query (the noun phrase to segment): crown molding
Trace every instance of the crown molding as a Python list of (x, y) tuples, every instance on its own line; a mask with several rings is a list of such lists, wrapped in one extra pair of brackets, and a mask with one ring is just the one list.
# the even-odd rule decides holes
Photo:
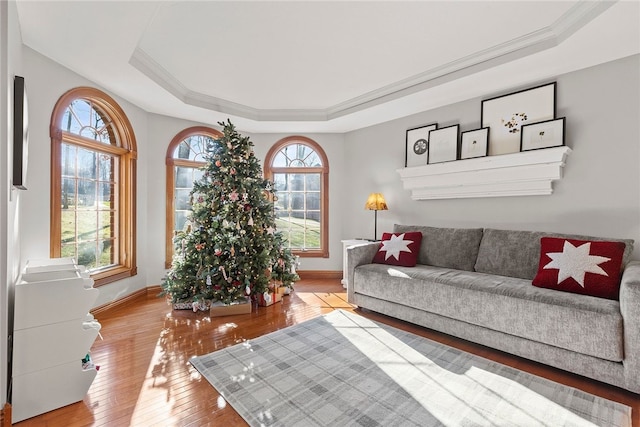
[(140, 47), (135, 48), (129, 60), (132, 66), (185, 104), (260, 122), (265, 121), (312, 121), (324, 122), (351, 114), (443, 84), (557, 46), (606, 10), (613, 5), (615, 1), (582, 1), (577, 3), (549, 26), (434, 68), (324, 109), (260, 109), (191, 90)]

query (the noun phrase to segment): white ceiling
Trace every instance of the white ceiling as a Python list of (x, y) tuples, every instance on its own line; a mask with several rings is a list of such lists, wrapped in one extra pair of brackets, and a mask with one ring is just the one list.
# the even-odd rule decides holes
[(560, 1), (289, 1), (46, 1), (18, 0), (17, 7), (24, 44), (149, 112), (213, 124), (229, 118), (242, 130), (252, 132), (345, 132), (474, 97), (482, 97), (553, 78), (558, 75), (640, 52), (640, 4), (639, 0), (614, 2)]

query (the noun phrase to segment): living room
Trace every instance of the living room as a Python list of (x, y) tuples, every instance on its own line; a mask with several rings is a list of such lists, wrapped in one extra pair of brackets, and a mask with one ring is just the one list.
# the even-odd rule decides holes
[[(327, 120), (258, 120), (184, 104), (184, 115), (169, 115), (131, 101), (124, 93), (92, 79), (38, 51), (44, 39), (24, 17), (42, 17), (37, 14), (38, 2), (2, 2), (1, 6), (0, 54), (3, 106), (13, 105), (13, 75), (24, 76), (29, 100), (29, 149), (26, 192), (12, 188), (8, 177), (13, 165), (10, 144), (2, 151), (2, 225), (0, 271), (5, 279), (0, 286), (1, 335), (7, 337), (8, 300), (26, 260), (50, 257), (50, 175), (51, 117), (55, 104), (66, 91), (79, 87), (96, 87), (115, 99), (131, 122), (137, 145), (136, 253), (137, 275), (100, 286), (95, 307), (109, 305), (159, 284), (166, 273), (166, 159), (169, 142), (184, 129), (199, 125), (221, 130), (217, 122), (231, 116), (239, 131), (253, 140), (256, 156), (262, 164), (274, 143), (296, 134), (315, 141), (325, 153), (329, 164), (327, 257), (301, 257), (299, 270), (302, 277), (339, 279), (343, 273), (343, 239), (376, 239), (397, 224), (530, 230), (640, 240), (640, 147), (639, 102), (640, 46), (637, 2), (619, 2), (604, 8), (581, 28), (552, 47), (516, 59), (496, 61), (494, 68), (476, 69), (449, 81), (433, 79), (432, 87), (423, 87), (427, 94), (403, 92), (404, 97), (420, 97), (423, 109), (407, 109), (395, 99), (378, 105), (373, 100), (353, 113)], [(510, 197), (444, 198), (432, 200), (414, 200), (397, 172), (405, 167), (407, 130), (437, 122), (439, 129), (458, 124), (462, 132), (480, 128), (482, 101), (555, 82), (555, 118), (566, 117), (566, 138), (564, 145), (570, 148), (560, 179), (554, 180), (552, 194)], [(370, 193), (383, 193), (389, 209), (376, 213), (378, 234), (374, 236), (374, 214), (363, 207)], [(3, 109), (0, 126), (5, 141), (13, 141), (12, 115)], [(0, 388), (7, 389), (7, 370), (3, 362)], [(163, 90), (172, 103), (182, 103), (167, 90)], [(361, 116), (364, 125), (357, 126), (347, 123)], [(416, 55), (427, 54), (417, 45), (410, 50)], [(640, 260), (640, 249), (636, 246), (631, 259)], [(61, 18), (43, 6), (40, 12)], [(133, 4), (133, 17), (144, 6)], [(7, 354), (7, 344), (2, 342), (2, 360)], [(83, 30), (89, 31), (91, 23), (81, 22)], [(366, 115), (369, 109), (385, 119)]]

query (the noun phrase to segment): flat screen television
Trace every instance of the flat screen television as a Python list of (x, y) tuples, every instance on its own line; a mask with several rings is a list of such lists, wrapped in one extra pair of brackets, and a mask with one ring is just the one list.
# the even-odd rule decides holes
[(28, 109), (27, 96), (24, 77), (19, 76), (14, 76), (14, 83), (13, 126), (13, 168), (12, 185), (18, 189), (26, 190), (26, 183), (28, 159)]

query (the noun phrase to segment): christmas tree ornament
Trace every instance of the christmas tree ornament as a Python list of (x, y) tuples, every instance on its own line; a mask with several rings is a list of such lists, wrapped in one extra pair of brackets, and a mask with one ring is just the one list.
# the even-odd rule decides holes
[(211, 277), (210, 275), (207, 275), (206, 281), (206, 285), (210, 287), (211, 285), (212, 287), (212, 282)]
[(266, 290), (263, 294), (263, 298), (265, 303), (265, 305), (270, 305), (272, 300), (271, 293), (270, 293), (267, 291)]
[(225, 280), (225, 281), (229, 281), (229, 277), (228, 277), (225, 269), (224, 266), (220, 266), (219, 269), (222, 273)]

